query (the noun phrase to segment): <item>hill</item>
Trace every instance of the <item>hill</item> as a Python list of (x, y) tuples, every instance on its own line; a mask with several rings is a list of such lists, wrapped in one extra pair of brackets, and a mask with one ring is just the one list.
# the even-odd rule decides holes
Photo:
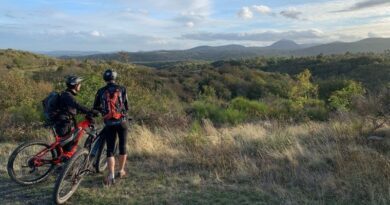
[(331, 54), (342, 54), (347, 52), (354, 53), (365, 53), (369, 52), (380, 53), (390, 49), (390, 38), (368, 38), (370, 39), (365, 39), (355, 42), (348, 43), (342, 42), (337, 42), (321, 45), (311, 47), (291, 52), (295, 55), (302, 56), (324, 54), (326, 55)]
[[(117, 60), (123, 62), (128, 62), (144, 64), (144, 63), (159, 62), (191, 61), (195, 60), (202, 61), (211, 61), (231, 59), (237, 59), (257, 57), (262, 56), (266, 57), (289, 56), (312, 56), (322, 54), (342, 54), (347, 52), (354, 53), (372, 52), (377, 53), (382, 53), (390, 48), (390, 38), (371, 38), (349, 43), (337, 42), (320, 45), (306, 44), (298, 44), (293, 41), (287, 40), (281, 40), (269, 46), (263, 47), (247, 47), (239, 45), (211, 46), (201, 46), (186, 50), (167, 50), (143, 52), (124, 52), (100, 54), (77, 57), (79, 59), (108, 60)], [(70, 56), (63, 56), (63, 58), (70, 58)]]
[[(114, 188), (108, 189), (102, 188), (102, 175), (94, 175), (86, 178), (69, 202), (77, 204), (318, 204), (388, 204), (390, 197), (388, 191), (390, 179), (389, 107), (390, 97), (390, 56), (386, 54), (366, 54), (320, 55), (312, 57), (287, 57), (257, 58), (208, 62), (191, 62), (167, 63), (159, 69), (115, 61), (56, 59), (21, 51), (7, 50), (1, 55), (10, 62), (22, 62), (19, 67), (0, 67), (0, 164), (0, 199), (3, 204), (50, 204), (55, 174), (45, 183), (36, 186), (22, 187), (12, 182), (7, 175), (5, 165), (12, 150), (23, 141), (38, 140), (53, 141), (49, 130), (41, 127), (42, 117), (41, 101), (51, 90), (64, 90), (63, 77), (71, 73), (85, 77), (81, 90), (76, 97), (81, 104), (91, 107), (97, 89), (104, 85), (101, 74), (108, 67), (115, 69), (119, 75), (118, 82), (126, 87), (130, 108), (129, 115), (133, 117), (135, 124), (129, 129), (127, 178), (119, 181)], [(372, 92), (364, 87), (377, 84), (381, 86)], [(52, 69), (47, 69), (45, 60), (53, 60)], [(230, 45), (231, 50), (242, 49), (242, 46)], [(118, 53), (125, 61), (126, 53)], [(38, 66), (32, 70), (27, 63)], [(195, 48), (199, 52), (208, 47)], [(367, 136), (375, 136), (375, 142)]]
[(19, 69), (28, 70), (40, 68), (45, 67), (49, 67), (55, 65), (57, 61), (57, 59), (42, 55), (30, 52), (10, 49), (2, 50), (0, 48), (0, 69)]

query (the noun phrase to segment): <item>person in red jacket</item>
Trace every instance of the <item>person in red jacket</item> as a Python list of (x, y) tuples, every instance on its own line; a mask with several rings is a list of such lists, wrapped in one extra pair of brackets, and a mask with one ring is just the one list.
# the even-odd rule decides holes
[[(104, 183), (107, 185), (111, 185), (115, 183), (115, 177), (123, 177), (126, 175), (125, 166), (127, 156), (126, 151), (127, 131), (128, 133), (127, 120), (128, 104), (126, 88), (115, 83), (118, 74), (110, 68), (103, 73), (103, 78), (107, 84), (98, 90), (95, 98), (94, 109), (100, 111), (104, 119), (104, 134), (106, 135), (107, 149), (108, 176), (104, 178)], [(119, 141), (119, 170), (115, 175), (115, 160), (114, 156), (115, 144), (118, 135)]]

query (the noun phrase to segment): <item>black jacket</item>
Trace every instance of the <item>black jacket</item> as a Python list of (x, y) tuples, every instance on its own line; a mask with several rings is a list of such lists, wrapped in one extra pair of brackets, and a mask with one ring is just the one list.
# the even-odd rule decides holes
[(76, 94), (73, 90), (67, 89), (61, 93), (60, 100), (60, 112), (58, 116), (58, 120), (64, 120), (68, 121), (74, 119), (78, 112), (85, 114), (87, 114), (91, 112), (91, 110), (84, 106), (78, 103), (75, 98)]
[(93, 109), (100, 111), (103, 115), (104, 116), (106, 114), (104, 110), (102, 102), (103, 94), (108, 90), (112, 91), (113, 90), (119, 89), (121, 93), (124, 107), (125, 110), (121, 110), (122, 114), (126, 115), (128, 110), (129, 110), (128, 104), (128, 100), (126, 90), (126, 88), (122, 86), (118, 85), (114, 83), (107, 83), (107, 85), (99, 89), (96, 94), (94, 104)]

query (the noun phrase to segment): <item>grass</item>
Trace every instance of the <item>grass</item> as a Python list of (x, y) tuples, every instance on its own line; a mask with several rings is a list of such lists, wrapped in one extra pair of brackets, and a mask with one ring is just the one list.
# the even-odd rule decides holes
[[(389, 129), (381, 131), (386, 138), (381, 142), (369, 142), (350, 121), (318, 123), (311, 122), (297, 125), (286, 125), (270, 122), (238, 125), (234, 127), (216, 128), (207, 120), (189, 130), (176, 130), (165, 128), (150, 129), (136, 125), (131, 131), (128, 142), (129, 159), (127, 168), (129, 176), (112, 188), (102, 188), (102, 175), (88, 176), (77, 192), (70, 200), (69, 204), (385, 204), (390, 204), (390, 164)], [(5, 204), (24, 204), (49, 203), (54, 177), (45, 183), (31, 188), (18, 186), (9, 180), (4, 169), (7, 158), (15, 145), (11, 143), (2, 143), (0, 153), (0, 177), (1, 181), (0, 196)]]

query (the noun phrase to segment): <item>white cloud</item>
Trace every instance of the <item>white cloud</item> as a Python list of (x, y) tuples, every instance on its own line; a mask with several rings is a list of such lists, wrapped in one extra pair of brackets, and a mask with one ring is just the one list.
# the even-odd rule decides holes
[(252, 8), (255, 12), (257, 12), (261, 14), (270, 14), (271, 12), (271, 8), (267, 7), (269, 6), (261, 5), (253, 5)]
[(253, 17), (253, 13), (250, 9), (249, 7), (242, 7), (240, 11), (237, 14), (240, 18), (245, 19), (252, 19)]
[(105, 35), (100, 32), (95, 30), (91, 32), (90, 35), (96, 37), (102, 37)]
[(301, 30), (279, 31), (265, 31), (261, 32), (243, 33), (202, 33), (186, 34), (181, 36), (181, 39), (186, 39), (202, 41), (218, 41), (220, 40), (229, 41), (276, 41), (282, 39), (300, 40), (315, 39), (320, 39), (326, 36), (324, 34), (321, 30), (315, 29), (308, 30)]
[(190, 28), (194, 27), (195, 25), (195, 23), (191, 21), (190, 21), (186, 23), (186, 26)]

